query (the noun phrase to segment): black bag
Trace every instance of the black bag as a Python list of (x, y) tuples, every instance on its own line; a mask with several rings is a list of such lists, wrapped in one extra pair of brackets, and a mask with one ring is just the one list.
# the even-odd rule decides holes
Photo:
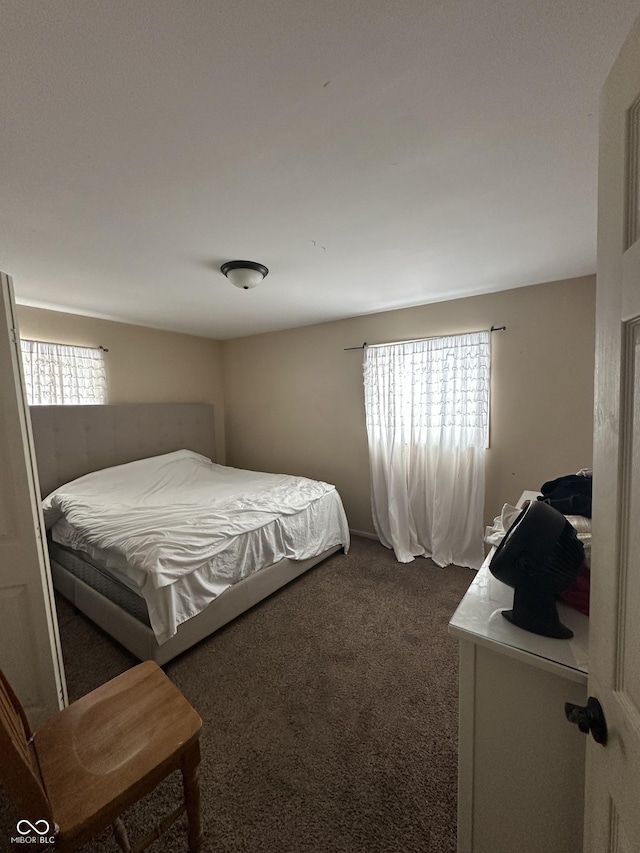
[(537, 497), (539, 501), (545, 502), (565, 515), (579, 515), (591, 518), (592, 508), (592, 478), (581, 475), (567, 475), (545, 483), (541, 487), (542, 496)]

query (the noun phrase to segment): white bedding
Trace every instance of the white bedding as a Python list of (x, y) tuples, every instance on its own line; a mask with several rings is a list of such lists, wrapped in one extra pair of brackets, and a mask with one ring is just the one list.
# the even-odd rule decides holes
[(55, 542), (90, 554), (146, 598), (152, 628), (160, 644), (174, 635), (180, 623), (200, 612), (228, 587), (249, 574), (286, 557), (299, 560), (314, 556), (335, 545), (349, 546), (348, 525), (339, 495), (333, 485), (305, 478), (246, 471), (218, 465), (191, 451), (179, 451), (88, 474), (52, 492), (43, 503), (45, 521)]

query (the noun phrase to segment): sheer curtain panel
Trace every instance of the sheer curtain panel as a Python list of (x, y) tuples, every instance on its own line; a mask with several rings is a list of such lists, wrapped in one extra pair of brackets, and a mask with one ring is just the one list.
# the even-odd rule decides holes
[(91, 404), (106, 404), (106, 375), (103, 351), (99, 349), (28, 340), (22, 339), (21, 346), (24, 374), (29, 405)]
[(479, 568), (484, 558), (483, 537), (483, 517), (485, 482), (485, 457), (488, 439), (490, 380), (490, 331), (365, 348), (364, 375), (366, 417), (372, 488), (372, 509), (374, 525), (381, 542), (394, 551), (399, 562), (411, 562), (416, 555), (429, 557), (440, 566), (451, 564)]

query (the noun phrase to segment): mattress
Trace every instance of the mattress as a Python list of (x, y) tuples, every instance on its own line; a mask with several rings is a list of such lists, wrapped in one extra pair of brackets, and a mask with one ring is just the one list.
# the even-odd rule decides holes
[(150, 628), (150, 621), (147, 606), (143, 597), (132, 589), (86, 553), (73, 551), (49, 539), (48, 543), (50, 558), (75, 577), (79, 579), (143, 624)]
[[(107, 597), (124, 595), (124, 588), (146, 601), (149, 621), (159, 645), (174, 636), (180, 624), (201, 612), (234, 583), (283, 559), (305, 560), (335, 546), (349, 547), (349, 528), (338, 492), (330, 484), (282, 475), (269, 475), (226, 468), (186, 450), (124, 465), (83, 477), (49, 495), (43, 504), (51, 538), (66, 550), (65, 561), (75, 552), (76, 562), (72, 560), (74, 574), (98, 571), (97, 583), (110, 588)], [(208, 490), (211, 478), (216, 482), (215, 498), (210, 498)]]

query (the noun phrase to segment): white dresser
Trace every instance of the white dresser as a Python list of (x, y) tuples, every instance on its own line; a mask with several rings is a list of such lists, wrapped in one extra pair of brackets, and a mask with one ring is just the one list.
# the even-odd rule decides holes
[[(564, 702), (586, 705), (588, 660), (588, 617), (567, 606), (559, 604), (560, 620), (574, 631), (574, 639), (558, 640), (538, 636), (510, 624), (500, 612), (513, 606), (513, 590), (492, 576), (488, 568), (490, 553), (450, 621), (449, 632), (459, 640), (459, 770), (458, 793), (458, 853), (582, 853), (585, 736), (565, 719)], [(524, 493), (521, 501), (538, 493)]]

